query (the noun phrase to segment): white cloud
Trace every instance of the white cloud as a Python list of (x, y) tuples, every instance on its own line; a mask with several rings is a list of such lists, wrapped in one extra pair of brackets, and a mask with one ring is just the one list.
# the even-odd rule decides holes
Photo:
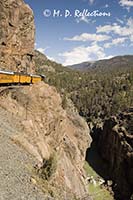
[(70, 51), (64, 52), (65, 53), (60, 53), (59, 56), (62, 56), (64, 59), (65, 60), (63, 64), (66, 66), (69, 65), (71, 65), (87, 61), (91, 61), (99, 59), (103, 59), (106, 55), (105, 56), (104, 48), (101, 48), (103, 47), (96, 45), (98, 44), (93, 44), (90, 46), (86, 46), (88, 47), (82, 46), (80, 46), (76, 47)]
[(45, 54), (45, 51), (51, 47), (47, 47), (45, 48), (39, 47), (41, 48), (37, 48), (38, 51), (44, 54)]
[(109, 43), (105, 43), (104, 46), (105, 48), (109, 48), (113, 46), (116, 46), (120, 44), (123, 44), (127, 38), (125, 37), (123, 38), (118, 38), (111, 40), (113, 41)]
[(110, 5), (106, 4), (101, 7), (102, 9), (105, 8), (109, 8), (109, 6)]
[(106, 3), (105, 8), (108, 8), (110, 6), (107, 4)]
[(119, 24), (124, 24), (124, 21), (118, 18), (116, 18), (117, 22), (121, 23)]
[(82, 42), (90, 41), (101, 42), (102, 41), (109, 40), (111, 37), (107, 35), (98, 34), (94, 34), (84, 33), (83, 34), (74, 36), (75, 37), (69, 38), (64, 38), (64, 40), (71, 41), (84, 41)]
[(132, 28), (132, 32), (133, 30), (133, 18), (129, 18), (127, 21), (127, 25), (131, 28)]
[(92, 5), (93, 4), (95, 0), (89, 0), (89, 3)]
[(133, 0), (120, 0), (119, 3), (120, 5), (129, 9), (129, 8), (133, 6)]
[(52, 61), (54, 61), (56, 60), (52, 57), (50, 56), (47, 56), (48, 59)]
[(110, 59), (114, 57), (113, 55), (108, 55), (110, 56), (106, 56), (102, 59)]
[(44, 54), (45, 53), (45, 49), (43, 48), (37, 48), (38, 51)]
[(37, 47), (37, 43), (34, 43), (35, 49)]
[(97, 21), (95, 20), (91, 20), (93, 19), (86, 17), (88, 16), (83, 15), (83, 16), (76, 18), (76, 21), (77, 23), (84, 22), (88, 24), (91, 24), (89, 23), (93, 24)]
[(130, 40), (132, 43), (131, 44), (133, 45), (133, 35), (130, 36)]
[(109, 25), (101, 26), (97, 27), (97, 33), (109, 33), (113, 32), (113, 33), (118, 35), (121, 36), (128, 36), (130, 40), (131, 41), (132, 41), (133, 29), (133, 18), (129, 18), (127, 21), (126, 25), (125, 26), (121, 26), (116, 23), (112, 24), (114, 25)]
[(76, 21), (77, 23), (84, 22), (88, 24), (91, 22), (91, 21), (92, 20), (87, 17), (83, 15), (84, 16), (82, 16), (78, 18), (76, 18)]
[(46, 55), (47, 58), (52, 61), (55, 61), (55, 58), (52, 57), (46, 54), (48, 53), (44, 52), (51, 47), (41, 48), (42, 47), (36, 49), (38, 50), (38, 51)]
[(97, 26), (97, 33), (107, 33), (114, 32), (118, 34), (120, 32), (120, 28), (122, 28), (118, 25), (114, 24), (113, 25), (109, 25), (101, 26), (101, 24), (98, 28)]

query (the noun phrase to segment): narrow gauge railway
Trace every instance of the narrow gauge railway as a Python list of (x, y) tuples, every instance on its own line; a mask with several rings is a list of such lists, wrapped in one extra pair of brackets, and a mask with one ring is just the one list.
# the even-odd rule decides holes
[(36, 83), (44, 80), (45, 78), (45, 76), (44, 75), (40, 75), (26, 74), (17, 72), (1, 71), (0, 69), (0, 86), (15, 85), (27, 85)]

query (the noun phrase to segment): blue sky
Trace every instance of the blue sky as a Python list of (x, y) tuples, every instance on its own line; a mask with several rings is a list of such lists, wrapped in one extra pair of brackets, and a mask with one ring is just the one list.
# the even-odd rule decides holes
[(33, 9), (35, 20), (36, 31), (36, 35), (35, 48), (42, 52), (50, 58), (56, 61), (65, 65), (69, 65), (78, 63), (86, 61), (92, 61), (106, 58), (110, 58), (114, 56), (119, 55), (133, 54), (133, 0), (68, 0), (23, 0)]

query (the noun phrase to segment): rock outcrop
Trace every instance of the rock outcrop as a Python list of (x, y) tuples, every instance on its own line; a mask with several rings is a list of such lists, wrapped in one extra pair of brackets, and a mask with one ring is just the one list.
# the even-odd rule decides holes
[(116, 199), (125, 200), (129, 200), (133, 192), (133, 129), (132, 128), (133, 118), (131, 111), (130, 113), (123, 113), (118, 117), (111, 117), (110, 119), (106, 120), (102, 128), (99, 128), (95, 129), (94, 134), (94, 140), (96, 141), (98, 148), (98, 150), (101, 156), (107, 165), (108, 171), (108, 173), (110, 177), (114, 182), (113, 187), (116, 194)]
[(33, 58), (34, 42), (35, 29), (34, 24), (34, 19), (33, 12), (28, 5), (27, 5), (22, 1), (24, 0), (0, 0), (0, 69), (3, 69), (16, 71), (33, 72), (34, 70), (33, 66), (34, 66)]
[[(6, 89), (1, 92), (0, 101), (0, 105), (7, 111), (12, 114), (12, 117), (18, 120), (22, 127), (22, 131), (12, 139), (19, 144), (36, 158), (38, 171), (40, 173), (46, 178), (53, 189), (56, 192), (53, 194), (55, 199), (59, 199), (55, 193), (60, 193), (60, 199), (65, 199), (72, 200), (74, 196), (81, 197), (86, 196), (87, 190), (85, 184), (85, 176), (83, 166), (85, 158), (85, 154), (86, 150), (91, 143), (91, 139), (89, 135), (89, 129), (87, 123), (75, 111), (69, 108), (65, 111), (62, 107), (62, 101), (60, 95), (57, 93), (55, 88), (43, 83), (39, 83), (32, 86), (12, 89)], [(51, 171), (52, 161), (55, 162), (53, 158), (54, 156), (57, 158), (56, 163), (54, 167), (54, 172), (49, 173)], [(51, 163), (47, 174), (43, 173), (47, 167), (48, 163)]]

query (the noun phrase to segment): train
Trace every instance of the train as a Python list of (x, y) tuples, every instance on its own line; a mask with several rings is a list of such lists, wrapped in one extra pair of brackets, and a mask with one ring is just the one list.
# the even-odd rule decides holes
[(45, 75), (40, 75), (28, 74), (19, 72), (5, 71), (0, 70), (0, 86), (3, 85), (15, 85), (19, 84), (24, 85), (33, 84), (44, 80), (45, 79)]

